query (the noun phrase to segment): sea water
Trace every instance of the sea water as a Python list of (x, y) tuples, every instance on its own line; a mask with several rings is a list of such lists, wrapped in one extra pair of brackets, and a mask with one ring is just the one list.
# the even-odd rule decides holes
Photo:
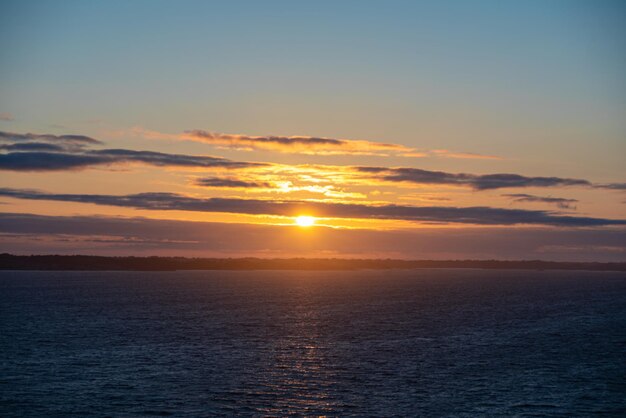
[(93, 417), (261, 415), (418, 416), (578, 416), (626, 414), (626, 277), (625, 273), (553, 271), (421, 270), (293, 272), (289, 271), (71, 272), (0, 272), (0, 417)]

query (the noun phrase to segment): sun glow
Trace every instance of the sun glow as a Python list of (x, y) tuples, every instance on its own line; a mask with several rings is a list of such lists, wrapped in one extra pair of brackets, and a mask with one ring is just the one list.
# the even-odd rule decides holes
[(303, 227), (309, 227), (315, 224), (315, 218), (310, 216), (299, 216), (295, 218), (295, 222), (298, 226)]

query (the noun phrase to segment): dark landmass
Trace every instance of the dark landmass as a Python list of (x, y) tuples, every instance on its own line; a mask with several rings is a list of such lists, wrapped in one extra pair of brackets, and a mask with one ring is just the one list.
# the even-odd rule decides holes
[(559, 262), (535, 260), (505, 261), (493, 260), (410, 260), (388, 259), (319, 259), (301, 258), (279, 259), (247, 258), (196, 258), (174, 257), (115, 257), (72, 255), (42, 255), (20, 256), (8, 254), (0, 254), (0, 270), (114, 271), (163, 271), (186, 270), (328, 270), (395, 269), (444, 268), (509, 269), (548, 270), (626, 271), (626, 262), (611, 263), (589, 262)]

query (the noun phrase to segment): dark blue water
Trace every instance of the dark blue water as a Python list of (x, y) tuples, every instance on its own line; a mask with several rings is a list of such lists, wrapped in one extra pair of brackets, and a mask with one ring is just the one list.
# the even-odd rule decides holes
[(492, 416), (618, 416), (626, 414), (626, 275), (620, 273), (545, 272), (453, 270), (420, 270), (372, 272), (0, 272), (0, 417), (82, 417), (259, 415)]

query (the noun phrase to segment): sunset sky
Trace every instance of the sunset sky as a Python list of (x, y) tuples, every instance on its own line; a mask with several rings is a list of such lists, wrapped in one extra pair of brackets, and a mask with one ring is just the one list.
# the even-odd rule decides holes
[(304, 257), (474, 258), (626, 261), (626, 5), (621, 1), (375, 1), (229, 1), (4, 1), (0, 3), (0, 217), (0, 252), (61, 254)]

